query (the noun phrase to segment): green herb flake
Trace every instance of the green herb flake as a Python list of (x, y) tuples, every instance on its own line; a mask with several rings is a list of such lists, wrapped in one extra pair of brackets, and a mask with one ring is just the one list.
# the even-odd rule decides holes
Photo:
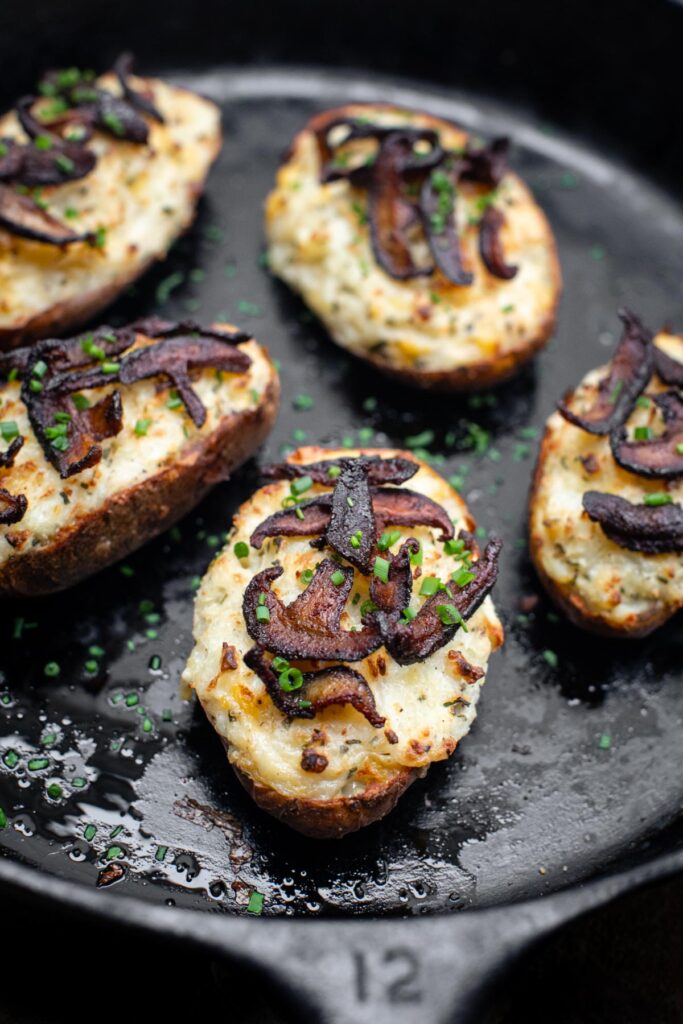
[(62, 797), (63, 793), (62, 787), (57, 783), (51, 783), (47, 788), (47, 794), (51, 799), (56, 800), (60, 799)]
[(557, 654), (553, 651), (549, 649), (543, 650), (542, 656), (545, 661), (552, 669), (556, 669), (559, 664), (559, 659)]
[(85, 840), (88, 842), (92, 841), (97, 833), (97, 827), (89, 823), (84, 829), (83, 835)]
[(233, 549), (235, 554), (238, 559), (243, 559), (249, 557), (249, 547), (246, 542), (240, 541), (235, 544)]
[(45, 676), (53, 678), (59, 676), (61, 670), (59, 665), (56, 661), (52, 661), (45, 664), (43, 672), (44, 671)]
[(19, 435), (19, 430), (16, 422), (12, 420), (0, 422), (0, 434), (5, 441), (10, 442)]
[(262, 913), (265, 899), (264, 895), (256, 890), (253, 890), (250, 895), (247, 907), (247, 912), (255, 915), (259, 915)]
[(300, 393), (295, 396), (292, 401), (293, 408), (297, 411), (310, 411), (314, 406), (314, 400), (311, 395), (304, 393)]
[(49, 767), (50, 763), (49, 759), (45, 757), (34, 757), (29, 760), (27, 766), (29, 771), (34, 772), (45, 770)]
[(168, 851), (168, 847), (164, 845), (158, 845), (155, 852), (155, 860), (162, 863), (165, 859)]
[(337, 570), (333, 572), (330, 578), (332, 583), (336, 586), (341, 586), (345, 581), (345, 574), (341, 570)]
[(20, 757), (16, 751), (10, 748), (5, 753), (3, 756), (3, 764), (10, 769), (14, 769), (20, 761)]
[(644, 496), (644, 505), (651, 507), (657, 507), (667, 505), (673, 503), (673, 499), (671, 495), (665, 492), (655, 492)]
[(106, 861), (110, 861), (122, 856), (123, 852), (122, 848), (117, 845), (111, 845), (107, 850), (105, 854)]
[(610, 750), (612, 743), (612, 737), (608, 734), (602, 734), (599, 739), (598, 743), (599, 749), (604, 750)]
[(185, 275), (180, 271), (176, 271), (162, 280), (157, 287), (155, 295), (157, 303), (161, 305), (167, 302), (173, 291), (177, 290), (184, 282)]

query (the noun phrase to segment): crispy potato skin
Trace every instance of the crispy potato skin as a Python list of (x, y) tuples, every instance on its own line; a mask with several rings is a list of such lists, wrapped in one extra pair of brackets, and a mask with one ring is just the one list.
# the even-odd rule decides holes
[(405, 769), (386, 782), (369, 786), (359, 797), (343, 797), (330, 801), (289, 798), (271, 788), (256, 781), (233, 765), (236, 776), (245, 789), (259, 807), (296, 831), (308, 837), (318, 839), (337, 839), (373, 823), (389, 813), (412, 782), (426, 774), (427, 769)]
[[(274, 551), (250, 554), (249, 567), (243, 568), (232, 551), (235, 538), (245, 538), (266, 512), (279, 508), (285, 483), (273, 482), (260, 490), (237, 512), (233, 530), (223, 554), (217, 557), (198, 591), (194, 625), (195, 647), (182, 678), (197, 693), (208, 718), (218, 733), (237, 777), (258, 806), (301, 834), (318, 839), (336, 839), (385, 817), (412, 782), (425, 775), (431, 763), (451, 756), (473, 720), (480, 683), (460, 678), (446, 648), (423, 666), (384, 666), (379, 674), (371, 668), (385, 658), (381, 650), (355, 666), (375, 687), (381, 713), (387, 716), (386, 729), (402, 733), (379, 750), (373, 743), (387, 744), (382, 733), (376, 733), (355, 710), (328, 708), (313, 719), (285, 722), (253, 673), (240, 668), (244, 652), (252, 644), (244, 625), (240, 596), (247, 580), (265, 564), (271, 563)], [(450, 643), (474, 662), (485, 667), (492, 652), (503, 642), (503, 631), (489, 597), (470, 624), (470, 631)], [(464, 692), (471, 700), (464, 723), (438, 729), (427, 710), (427, 704), (415, 699), (417, 687), (431, 687), (432, 708), (440, 715), (445, 698)], [(293, 766), (301, 757), (300, 741), (308, 742), (311, 731), (322, 733), (315, 741), (330, 758), (330, 773), (311, 775)], [(302, 463), (360, 453), (416, 458), (410, 453), (378, 449), (340, 450), (308, 446), (289, 455), (289, 462)], [(417, 458), (423, 476), (422, 483), (413, 477), (413, 486), (439, 497), (450, 491), (446, 482)], [(349, 760), (356, 752), (367, 781), (356, 791), (343, 791)], [(460, 526), (475, 527), (463, 500), (452, 491), (447, 507)], [(225, 670), (220, 659), (220, 640), (234, 645), (236, 663)], [(433, 541), (425, 556), (424, 573), (435, 569), (434, 555), (442, 559), (441, 545)], [(298, 563), (289, 550), (277, 548), (287, 576)], [(383, 765), (381, 750), (393, 752), (392, 761)], [(395, 683), (401, 690), (385, 689), (396, 671)], [(347, 754), (338, 753), (341, 744), (347, 744)], [(357, 577), (355, 587), (368, 586)], [(425, 737), (425, 747), (414, 741)], [(370, 769), (374, 757), (379, 764)], [(221, 596), (228, 587), (227, 600)]]
[(95, 513), (86, 514), (59, 532), (51, 543), (37, 547), (7, 561), (0, 569), (0, 597), (35, 596), (62, 590), (115, 562), (170, 527), (192, 509), (219, 480), (224, 479), (250, 456), (268, 436), (276, 417), (279, 397), (279, 380), (274, 370), (258, 407), (227, 416), (208, 437), (199, 440), (183, 454), (182, 459), (133, 487), (116, 494)]
[[(574, 624), (592, 633), (613, 639), (644, 638), (671, 618), (683, 604), (683, 593), (680, 555), (670, 554), (650, 555), (626, 550), (607, 538), (598, 523), (592, 523), (580, 505), (584, 491), (593, 489), (618, 494), (638, 504), (646, 493), (667, 489), (677, 502), (683, 497), (682, 482), (643, 478), (620, 467), (612, 455), (608, 437), (591, 435), (553, 413), (548, 421), (539, 452), (529, 497), (529, 523), (530, 555), (540, 580), (552, 599)], [(606, 371), (604, 367), (590, 372), (566, 400), (579, 408), (589, 406)], [(675, 359), (683, 359), (683, 337), (660, 332), (654, 342)], [(648, 407), (635, 409), (628, 425), (651, 423)], [(655, 373), (644, 393), (647, 397), (667, 389)], [(595, 463), (591, 472), (583, 462), (589, 455)]]
[[(552, 231), (543, 211), (536, 207), (536, 213), (545, 235), (549, 266), (550, 288), (554, 296), (552, 304), (531, 330), (518, 337), (512, 349), (498, 344), (494, 350), (480, 359), (437, 370), (401, 365), (396, 361), (389, 361), (377, 356), (369, 344), (363, 353), (351, 349), (353, 355), (368, 362), (385, 375), (406, 385), (434, 392), (469, 392), (497, 386), (515, 376), (546, 344), (554, 332), (562, 287), (562, 276)], [(364, 111), (375, 111), (384, 115), (397, 109), (393, 105), (380, 103), (350, 104), (316, 115), (294, 138), (284, 159), (285, 163), (294, 158), (304, 144), (310, 132), (317, 130), (332, 118), (353, 117)], [(462, 133), (460, 127), (442, 118), (420, 114), (420, 125), (442, 130), (447, 125)], [(334, 331), (330, 327), (330, 333), (341, 344)], [(518, 180), (515, 175), (509, 174), (510, 178)], [(447, 344), (449, 339), (444, 337), (443, 343)], [(527, 193), (529, 201), (533, 202), (532, 197)], [(376, 345), (382, 339), (377, 336)], [(461, 292), (468, 290), (455, 288)]]

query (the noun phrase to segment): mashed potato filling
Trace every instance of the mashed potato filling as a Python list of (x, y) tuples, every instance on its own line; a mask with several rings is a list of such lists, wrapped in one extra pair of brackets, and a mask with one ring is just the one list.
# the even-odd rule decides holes
[[(534, 556), (543, 572), (586, 611), (615, 629), (627, 629), (642, 615), (665, 618), (683, 604), (683, 559), (676, 553), (651, 555), (625, 549), (608, 539), (599, 525), (589, 519), (582, 506), (583, 494), (590, 489), (617, 495), (641, 505), (646, 495), (665, 490), (679, 504), (683, 499), (683, 480), (648, 479), (630, 472), (617, 465), (610, 450), (609, 437), (592, 435), (565, 420), (558, 412), (548, 420), (536, 481), (535, 499), (532, 504), (530, 522)], [(608, 369), (603, 367), (589, 372), (576, 391), (572, 407), (587, 409)], [(649, 426), (658, 431), (656, 407), (637, 407), (628, 422), (629, 427)], [(675, 359), (683, 362), (683, 338), (659, 333), (654, 342)], [(655, 374), (643, 394), (654, 394), (668, 389)]]
[[(401, 281), (388, 276), (374, 260), (367, 218), (367, 190), (354, 188), (346, 179), (320, 184), (320, 157), (314, 132), (305, 129), (295, 138), (290, 156), (278, 171), (276, 185), (266, 202), (266, 226), (271, 270), (299, 293), (342, 347), (392, 367), (427, 372), (446, 371), (526, 350), (531, 342), (549, 334), (559, 289), (559, 274), (553, 236), (544, 215), (520, 178), (508, 172), (496, 192), (495, 205), (506, 216), (501, 235), (507, 263), (519, 266), (515, 277), (506, 281), (490, 275), (480, 258), (478, 222), (482, 213), (482, 198), (488, 190), (472, 182), (462, 182), (458, 191), (457, 214), (464, 263), (476, 275), (472, 286), (455, 286), (438, 274)], [(467, 142), (468, 134), (447, 122), (402, 110), (358, 106), (345, 108), (347, 117), (364, 116), (378, 124), (436, 127), (446, 148), (459, 149)]]
[[(279, 507), (290, 492), (289, 482), (279, 481), (260, 489), (237, 513), (227, 545), (210, 566), (196, 598), (194, 631), (195, 645), (184, 674), (184, 681), (194, 688), (212, 724), (226, 743), (230, 760), (240, 771), (286, 796), (325, 800), (361, 794), (369, 784), (387, 781), (404, 768), (424, 768), (449, 756), (472, 725), (484, 676), (469, 682), (466, 664), (485, 670), (490, 654), (502, 643), (502, 629), (490, 597), (446, 646), (422, 663), (401, 666), (382, 648), (350, 667), (361, 673), (371, 687), (379, 713), (387, 718), (384, 728), (376, 729), (351, 706), (333, 706), (317, 714), (314, 719), (288, 719), (274, 706), (261, 680), (243, 664), (244, 653), (254, 645), (246, 630), (242, 607), (243, 592), (253, 575), (278, 561), (285, 570), (272, 587), (286, 604), (304, 591), (303, 571), (314, 568), (324, 555), (310, 546), (310, 538), (269, 539), (258, 552), (251, 547), (247, 558), (237, 558), (233, 545), (248, 541), (255, 528)], [(435, 529), (424, 527), (396, 527), (403, 540), (412, 535), (422, 542), (423, 558), (410, 606), (417, 611), (426, 598), (419, 596), (419, 576), (437, 575), (444, 579), (461, 564), (456, 555), (447, 555)], [(442, 478), (422, 462), (407, 486), (439, 502), (454, 520), (456, 531), (473, 525), (464, 503)], [(361, 605), (369, 596), (369, 579), (357, 571), (341, 624), (344, 630), (361, 624)], [(319, 459), (362, 454), (359, 450), (327, 450), (304, 447), (290, 456), (290, 461), (306, 463)], [(324, 755), (327, 765), (322, 772), (305, 771), (301, 755), (308, 749)], [(234, 669), (223, 660), (223, 643), (233, 648)], [(307, 496), (329, 489), (315, 484)], [(362, 450), (387, 457), (396, 452)]]

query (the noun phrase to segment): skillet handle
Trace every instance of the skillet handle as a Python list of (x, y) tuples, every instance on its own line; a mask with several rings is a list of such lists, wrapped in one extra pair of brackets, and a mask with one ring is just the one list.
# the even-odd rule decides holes
[(293, 1019), (322, 1024), (416, 1024), (481, 1024), (482, 997), (490, 991), (495, 977), (546, 931), (559, 923), (556, 914), (538, 913), (538, 904), (407, 920), (305, 921), (272, 920), (258, 937), (253, 929), (240, 953), (271, 979), (295, 1012)]

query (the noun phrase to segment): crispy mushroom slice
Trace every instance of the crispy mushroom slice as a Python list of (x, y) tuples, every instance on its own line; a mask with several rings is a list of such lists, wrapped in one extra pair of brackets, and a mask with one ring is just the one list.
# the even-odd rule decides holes
[(463, 267), (457, 222), (456, 207), (456, 176), (454, 170), (448, 171), (441, 167), (434, 170), (424, 182), (420, 193), (420, 212), (426, 237), (432, 254), (439, 269), (446, 278), (454, 284), (464, 286), (471, 285), (475, 276)]
[(480, 223), (479, 246), (481, 258), (488, 271), (495, 277), (505, 280), (511, 280), (517, 273), (519, 267), (505, 263), (503, 247), (500, 235), (500, 231), (504, 223), (504, 217), (500, 210), (492, 206), (488, 206), (484, 212)]
[(203, 333), (199, 335), (172, 335), (159, 342), (134, 351), (123, 360), (117, 378), (125, 385), (150, 377), (165, 376), (178, 393), (195, 425), (200, 428), (206, 420), (206, 409), (191, 385), (189, 375), (190, 369), (210, 367), (236, 373), (244, 373), (251, 364), (250, 357), (229, 341), (215, 339)]
[(292, 692), (287, 692), (281, 687), (278, 675), (265, 655), (263, 648), (256, 646), (245, 653), (244, 663), (262, 679), (274, 704), (290, 718), (314, 718), (318, 712), (331, 705), (352, 705), (375, 728), (381, 728), (387, 720), (379, 715), (371, 688), (361, 674), (346, 666), (337, 665), (321, 670), (302, 674), (302, 687)]
[(617, 495), (588, 490), (583, 496), (583, 507), (591, 520), (598, 523), (607, 537), (621, 547), (646, 554), (683, 553), (683, 509), (679, 504), (669, 503), (657, 506), (637, 505)]
[(11, 525), (20, 521), (25, 514), (28, 507), (28, 502), (25, 495), (13, 495), (4, 488), (0, 488), (0, 524), (5, 525)]
[(651, 396), (664, 417), (665, 429), (661, 435), (651, 440), (635, 441), (628, 441), (625, 427), (613, 432), (610, 438), (612, 452), (616, 462), (624, 468), (641, 476), (671, 479), (683, 476), (683, 400), (678, 392), (672, 390), (664, 393)]
[(0, 184), (0, 226), (15, 235), (29, 240), (51, 244), (61, 247), (79, 242), (91, 242), (94, 236), (89, 232), (78, 234), (42, 209), (28, 196), (20, 194), (6, 185)]
[(366, 461), (361, 458), (350, 460), (342, 468), (333, 491), (330, 520), (321, 543), (329, 544), (339, 554), (365, 574), (370, 572), (372, 554), (374, 550), (377, 530), (372, 496), (368, 480), (368, 467)]
[(165, 119), (149, 97), (144, 95), (133, 88), (128, 81), (133, 69), (134, 59), (132, 54), (128, 52), (123, 52), (114, 63), (113, 69), (119, 81), (125, 99), (132, 106), (151, 117), (159, 123), (163, 124)]
[[(375, 519), (375, 537), (387, 526), (429, 526), (442, 529), (440, 539), (444, 541), (452, 537), (454, 531), (452, 521), (442, 506), (421, 493), (401, 488), (371, 488), (372, 505)], [(272, 514), (252, 533), (249, 543), (258, 550), (269, 536), (323, 536), (331, 520), (332, 494), (326, 493), (302, 502), (297, 506)]]
[(494, 537), (488, 544), (481, 558), (471, 567), (476, 577), (459, 590), (452, 582), (442, 590), (429, 597), (414, 619), (408, 622), (399, 621), (402, 609), (395, 608), (389, 614), (373, 613), (374, 620), (380, 624), (387, 650), (399, 664), (406, 665), (425, 660), (441, 647), (450, 642), (455, 633), (480, 606), (495, 584), (498, 573), (498, 557), (501, 547), (501, 541)]
[(405, 195), (403, 171), (405, 164), (412, 154), (414, 141), (409, 132), (397, 131), (387, 136), (380, 147), (374, 167), (369, 190), (369, 201), (368, 205), (371, 241), (376, 261), (383, 270), (395, 279), (404, 280), (418, 276), (432, 274), (432, 266), (420, 267), (414, 262), (407, 231), (415, 222), (417, 214), (414, 204)]
[(668, 385), (683, 388), (683, 364), (666, 353), (657, 345), (653, 346), (654, 354), (654, 362), (655, 370), (663, 381)]
[(17, 455), (23, 446), (25, 440), (23, 436), (19, 435), (13, 439), (6, 450), (0, 454), (0, 468), (8, 469), (13, 467)]
[[(309, 475), (314, 482), (334, 486), (344, 463), (352, 460), (339, 458), (304, 464), (281, 463), (264, 466), (261, 474), (267, 479), (295, 479)], [(368, 483), (373, 486), (384, 484), (400, 484), (414, 476), (419, 467), (413, 460), (400, 457), (383, 458), (378, 456), (363, 457), (368, 468)]]
[(472, 148), (468, 146), (460, 161), (460, 177), (464, 179), (478, 182), (495, 187), (499, 185), (508, 170), (508, 163), (509, 139), (505, 137), (498, 137), (479, 148)]
[(603, 435), (623, 425), (629, 417), (636, 400), (648, 383), (653, 371), (653, 353), (652, 336), (636, 315), (625, 308), (618, 313), (625, 327), (622, 336), (609, 368), (607, 375), (599, 384), (597, 396), (591, 408), (580, 415), (571, 410), (564, 400), (558, 407), (562, 416), (570, 422), (593, 434)]
[[(272, 582), (281, 576), (283, 569), (279, 566), (273, 566), (262, 571), (252, 578), (245, 591), (243, 602), (243, 612), (249, 635), (261, 646), (273, 653), (285, 658), (354, 662), (364, 659), (381, 645), (382, 641), (377, 625), (370, 624), (360, 631), (348, 632), (341, 629), (340, 620), (352, 584), (353, 570), (348, 567), (342, 567), (330, 559), (326, 559), (319, 564), (309, 587), (293, 602), (286, 607), (271, 589)], [(343, 578), (338, 584), (332, 580), (332, 575)]]

